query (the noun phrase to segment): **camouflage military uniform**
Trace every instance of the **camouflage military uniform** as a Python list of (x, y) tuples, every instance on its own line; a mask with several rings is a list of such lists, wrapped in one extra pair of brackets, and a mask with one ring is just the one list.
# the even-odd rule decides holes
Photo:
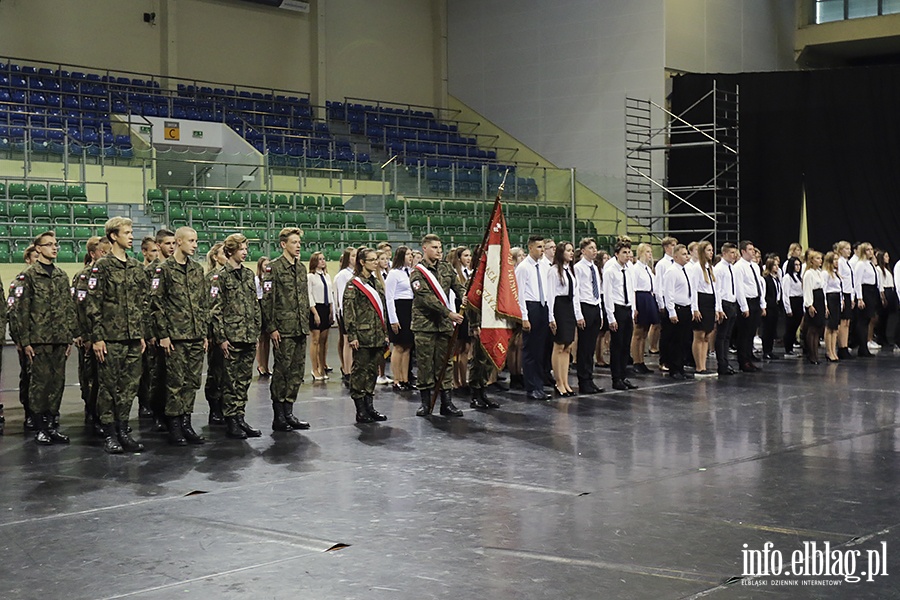
[(95, 419), (99, 416), (97, 412), (97, 400), (99, 385), (96, 358), (91, 347), (90, 325), (85, 312), (89, 281), (92, 265), (88, 265), (73, 277), (72, 284), (78, 329), (75, 336), (82, 339), (82, 346), (78, 349), (78, 370), (81, 396), (85, 406), (86, 418)]
[(31, 411), (35, 416), (40, 415), (47, 417), (58, 414), (65, 385), (65, 370), (67, 347), (72, 343), (76, 317), (67, 274), (55, 265), (49, 274), (42, 263), (37, 262), (26, 270), (21, 281), (23, 290), (17, 302), (16, 316), (19, 342), (23, 348), (31, 346), (34, 352), (31, 367), (31, 377), (29, 391), (29, 400)]
[(28, 394), (30, 385), (31, 363), (26, 355), (20, 342), (20, 333), (19, 304), (18, 299), (22, 296), (25, 269), (14, 278), (9, 287), (6, 303), (10, 335), (11, 339), (16, 345), (20, 368), (19, 383), (19, 399), (24, 409), (26, 417), (26, 428), (31, 416), (30, 404), (28, 400)]
[[(359, 341), (359, 348), (353, 351), (353, 361), (350, 379), (351, 397), (356, 401), (374, 394), (379, 365), (383, 358), (387, 334), (384, 321), (385, 315), (379, 316), (369, 298), (357, 288), (353, 281), (359, 281), (355, 278), (346, 285), (342, 304), (346, 334), (348, 343)], [(367, 282), (369, 291), (379, 296), (383, 312), (385, 305), (384, 288), (381, 278), (371, 275)]]
[[(210, 405), (211, 411), (217, 411), (221, 414), (223, 398), (224, 380), (225, 376), (224, 371), (224, 356), (220, 347), (214, 343), (210, 343), (207, 352), (207, 363), (208, 365), (207, 376), (204, 388), (205, 396)], [(222, 267), (218, 267), (206, 274), (207, 280), (211, 289), (214, 276), (222, 272)], [(210, 322), (210, 329), (209, 338), (212, 339), (212, 322)]]
[(142, 344), (146, 329), (146, 277), (141, 263), (129, 256), (124, 262), (111, 254), (98, 260), (90, 273), (85, 310), (90, 332), (90, 343), (105, 342), (107, 353), (103, 361), (98, 364), (98, 379), (100, 383), (97, 406), (101, 423), (107, 425), (116, 422), (127, 423), (140, 381)]
[(247, 391), (251, 382), (257, 341), (261, 325), (261, 318), (254, 277), (251, 270), (243, 267), (236, 269), (229, 262), (221, 272), (212, 275), (210, 294), (212, 302), (211, 316), (212, 320), (213, 343), (219, 345), (227, 341), (231, 347), (224, 359), (223, 412), (226, 418), (245, 414), (245, 406), (247, 402)]
[[(148, 345), (142, 357), (142, 372), (138, 394), (140, 405), (149, 409), (153, 414), (155, 419), (160, 419), (164, 416), (167, 396), (165, 362), (165, 350), (158, 345), (158, 337), (152, 317), (151, 300), (151, 284), (157, 269), (162, 262), (157, 258), (148, 265), (143, 267), (146, 281), (146, 297), (147, 329), (144, 334)], [(155, 343), (150, 345), (152, 339)]]
[[(440, 389), (447, 390), (452, 389), (452, 371), (448, 349), (454, 326), (448, 315), (452, 312), (433, 291), (425, 277), (416, 269), (412, 269), (410, 281), (414, 293), (411, 328), (414, 333), (418, 369), (417, 382), (419, 388), (427, 390), (434, 387), (437, 383)], [(457, 297), (462, 298), (465, 292), (452, 266), (443, 260), (431, 265), (426, 259), (419, 264), (433, 274), (447, 295), (452, 288)], [(443, 362), (447, 364), (442, 381), (436, 382), (435, 379)]]
[(282, 256), (269, 263), (264, 274), (262, 306), (264, 332), (270, 334), (277, 330), (281, 337), (280, 343), (273, 348), (274, 363), (270, 386), (270, 392), (273, 403), (294, 403), (304, 376), (307, 338), (309, 332), (310, 300), (305, 266), (297, 259), (292, 267), (286, 258)]
[(208, 333), (209, 321), (209, 291), (202, 267), (190, 257), (184, 265), (178, 263), (173, 255), (154, 269), (151, 285), (151, 317), (154, 331), (158, 340), (169, 338), (173, 344), (172, 353), (165, 358), (166, 383), (167, 393), (165, 411), (166, 417), (175, 417), (192, 413), (196, 392), (200, 387), (204, 353), (204, 342)]

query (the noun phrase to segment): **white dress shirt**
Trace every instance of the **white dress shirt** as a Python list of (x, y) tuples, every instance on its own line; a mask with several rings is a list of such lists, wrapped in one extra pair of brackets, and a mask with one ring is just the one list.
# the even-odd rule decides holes
[[(900, 260), (894, 265), (893, 275), (894, 281), (900, 281)], [(898, 300), (900, 300), (900, 288), (895, 287), (895, 292), (898, 296)]]
[(664, 294), (665, 298), (666, 308), (670, 318), (677, 316), (676, 309), (676, 305), (685, 306), (690, 307), (693, 290), (693, 286), (690, 282), (690, 276), (687, 270), (687, 266), (681, 266), (674, 262), (672, 267), (666, 270), (663, 283), (665, 290)]
[(857, 298), (862, 298), (862, 285), (873, 285), (877, 286), (879, 292), (883, 293), (883, 285), (876, 266), (871, 261), (865, 260), (859, 260), (854, 268), (854, 283)]
[(403, 267), (390, 270), (385, 281), (385, 294), (389, 324), (399, 324), (395, 304), (396, 300), (410, 300), (414, 298), (414, 293), (411, 287), (409, 279), (409, 267)]
[(813, 291), (817, 289), (822, 289), (824, 294), (825, 278), (822, 269), (808, 269), (804, 275), (802, 285), (803, 289), (804, 307), (807, 309), (813, 305)]
[(691, 279), (691, 306), (692, 312), (699, 310), (698, 299), (698, 294), (702, 293), (707, 294), (713, 294), (715, 302), (714, 306), (717, 313), (722, 312), (721, 299), (715, 289), (713, 268), (708, 263), (706, 267), (708, 269), (707, 278), (704, 278), (703, 269), (698, 262), (687, 265), (687, 271)]
[[(617, 323), (615, 316), (615, 306), (629, 306), (632, 311), (632, 319), (637, 308), (635, 302), (635, 287), (633, 277), (635, 270), (622, 265), (615, 258), (608, 261), (603, 267), (603, 292), (608, 323), (612, 325)], [(625, 288), (627, 285), (627, 298)]]
[(739, 278), (735, 276), (734, 269), (734, 265), (723, 259), (714, 268), (714, 273), (716, 277), (715, 288), (721, 302), (727, 301), (737, 303), (741, 312), (746, 312), (748, 308), (745, 296)]
[[(579, 285), (578, 284), (579, 293), (577, 297), (578, 302), (596, 306), (600, 306), (602, 293), (602, 280), (599, 271), (593, 261), (583, 258), (574, 265), (574, 273)], [(597, 293), (594, 293), (592, 278), (596, 281)]]
[(791, 274), (786, 273), (782, 278), (782, 284), (783, 304), (786, 314), (791, 315), (792, 311), (790, 299), (794, 297), (803, 297), (803, 289), (802, 278), (800, 274), (795, 274), (797, 277), (796, 281)]
[(740, 282), (745, 298), (750, 299), (759, 297), (760, 308), (766, 310), (765, 289), (765, 283), (762, 278), (759, 269), (757, 265), (748, 261), (742, 257), (733, 266), (735, 277)]
[[(547, 306), (547, 292), (543, 283), (549, 270), (540, 260), (536, 261), (529, 254), (515, 269), (515, 274), (520, 308), (524, 320), (528, 320), (528, 315), (526, 302), (541, 302)], [(543, 291), (543, 300), (541, 300), (541, 291)]]
[(881, 279), (883, 289), (890, 288), (894, 288), (894, 278), (890, 270), (891, 269), (883, 269), (879, 268), (878, 271), (879, 276)]
[(642, 291), (656, 294), (656, 283), (657, 279), (649, 266), (640, 261), (633, 265), (633, 271), (632, 275), (635, 287), (635, 292)]
[(570, 266), (564, 267), (563, 275), (561, 279), (557, 267), (551, 265), (545, 280), (545, 291), (548, 293), (549, 323), (555, 323), (554, 308), (556, 298), (562, 296), (568, 296), (570, 281), (572, 288), (572, 294), (575, 317), (576, 321), (583, 320), (583, 315), (581, 309), (580, 302), (575, 301), (579, 296), (579, 282), (572, 271)]
[[(837, 273), (829, 273), (823, 269), (824, 291), (826, 294), (835, 292), (840, 293), (842, 292), (842, 283), (841, 279)], [(841, 300), (843, 305), (843, 297), (842, 295)]]
[(655, 267), (656, 279), (657, 284), (656, 295), (657, 303), (660, 310), (665, 310), (664, 289), (663, 280), (666, 270), (675, 265), (673, 257), (669, 255), (664, 255), (657, 263)]
[(845, 257), (841, 256), (838, 262), (838, 270), (842, 283), (842, 293), (850, 294), (852, 300), (856, 299), (857, 295), (856, 293), (855, 278), (852, 265)]
[(342, 315), (342, 305), (344, 292), (347, 285), (353, 277), (353, 270), (349, 267), (347, 267), (338, 272), (334, 279), (332, 287), (334, 293), (333, 297), (336, 314)]

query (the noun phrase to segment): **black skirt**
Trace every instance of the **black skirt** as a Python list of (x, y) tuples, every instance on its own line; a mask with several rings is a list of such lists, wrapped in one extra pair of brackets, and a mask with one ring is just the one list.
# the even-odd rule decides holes
[(637, 291), (635, 295), (635, 301), (637, 309), (637, 324), (646, 327), (653, 325), (659, 324), (660, 320), (660, 315), (657, 302), (652, 293), (648, 291)]
[(853, 311), (852, 306), (851, 293), (843, 293), (844, 301), (844, 306), (841, 312), (841, 320), (851, 320)]
[(311, 312), (310, 314), (309, 323), (311, 331), (312, 330), (326, 331), (332, 326), (330, 304), (316, 303), (315, 307), (320, 319), (320, 323), (317, 327), (315, 320)]
[(571, 344), (575, 338), (576, 321), (572, 296), (557, 296), (554, 302), (554, 317), (557, 330), (553, 340), (556, 343), (564, 346)]
[(388, 327), (388, 335), (391, 342), (399, 345), (408, 346), (413, 344), (414, 338), (411, 328), (411, 311), (413, 299), (399, 299), (394, 301), (397, 318), (400, 328), (399, 332), (395, 334), (392, 327)]
[(807, 308), (806, 316), (808, 325), (820, 329), (825, 326), (825, 296), (823, 288), (813, 290), (813, 306), (816, 312), (815, 316), (810, 316)]
[(881, 306), (880, 294), (876, 285), (868, 284), (862, 284), (862, 299), (865, 304), (865, 308), (859, 310), (859, 316), (865, 319), (870, 319), (874, 317)]
[(698, 292), (698, 309), (701, 315), (701, 321), (692, 321), (694, 331), (701, 331), (705, 333), (712, 332), (716, 324), (715, 299), (714, 294), (702, 293)]
[(830, 292), (826, 294), (826, 305), (830, 314), (826, 319), (826, 327), (830, 330), (836, 330), (838, 329), (841, 317), (841, 306), (842, 292)]

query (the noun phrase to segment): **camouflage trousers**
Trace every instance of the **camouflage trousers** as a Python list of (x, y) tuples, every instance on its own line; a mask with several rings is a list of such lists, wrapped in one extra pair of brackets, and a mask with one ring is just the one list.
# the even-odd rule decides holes
[(104, 425), (119, 421), (127, 421), (139, 386), (142, 366), (141, 340), (130, 340), (119, 342), (106, 342), (107, 352), (103, 362), (97, 362), (99, 389), (97, 397), (97, 411), (100, 421)]
[(178, 416), (192, 413), (196, 394), (201, 385), (201, 376), (204, 354), (204, 339), (198, 340), (172, 341), (172, 353), (165, 357), (164, 364), (167, 390), (165, 412), (165, 416)]
[(138, 391), (138, 400), (140, 406), (152, 409), (153, 370), (157, 355), (157, 347), (151, 346), (148, 341), (146, 350), (142, 356), (142, 361), (141, 374)]
[(226, 418), (245, 414), (245, 409), (248, 399), (248, 389), (251, 382), (256, 350), (256, 343), (231, 345), (228, 356), (224, 358), (223, 413)]
[(446, 361), (446, 366), (442, 380), (438, 384), (439, 389), (452, 390), (452, 371), (451, 358), (448, 354), (451, 333), (414, 332), (416, 360), (418, 368), (417, 379), (417, 386), (421, 389), (430, 389), (435, 387), (435, 380), (439, 373), (442, 363)]
[(65, 385), (66, 344), (40, 344), (32, 346), (35, 355), (31, 363), (31, 375), (29, 389), (29, 399), (32, 414), (58, 414)]
[(30, 413), (30, 407), (28, 399), (31, 376), (31, 362), (25, 354), (23, 349), (17, 349), (20, 369), (19, 380), (19, 398), (20, 402), (25, 409), (26, 413)]
[(223, 397), (224, 376), (224, 356), (219, 346), (215, 344), (210, 344), (207, 354), (207, 375), (204, 389), (206, 400), (210, 403), (221, 401)]
[(295, 402), (304, 376), (306, 356), (307, 336), (288, 337), (282, 336), (277, 348), (273, 342), (274, 365), (270, 385), (270, 394), (273, 402)]
[(373, 395), (375, 388), (379, 365), (383, 362), (384, 347), (365, 348), (361, 347), (353, 352), (353, 360), (350, 378), (350, 393), (353, 400), (361, 399), (367, 395)]
[(81, 396), (85, 406), (85, 410), (93, 414), (97, 414), (97, 402), (99, 385), (97, 365), (95, 356), (89, 343), (82, 347), (75, 347), (78, 357), (78, 371)]
[(478, 339), (473, 339), (473, 359), (469, 371), (469, 387), (479, 389), (486, 387), (489, 380), (495, 369), (494, 364)]

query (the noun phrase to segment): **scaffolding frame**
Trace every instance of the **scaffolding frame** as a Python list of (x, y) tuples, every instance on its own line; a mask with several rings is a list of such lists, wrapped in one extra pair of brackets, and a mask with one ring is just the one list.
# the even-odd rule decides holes
[[(729, 89), (713, 79), (711, 89), (678, 114), (650, 100), (626, 97), (625, 115), (626, 155), (626, 205), (630, 236), (638, 238), (649, 233), (654, 241), (666, 236), (686, 237), (691, 233), (696, 241), (709, 240), (717, 250), (726, 241), (737, 242), (740, 236), (739, 149), (739, 90), (736, 84)], [(695, 181), (682, 185), (669, 185), (669, 160), (673, 152), (690, 148), (697, 149), (708, 148), (709, 167)], [(653, 121), (662, 121), (664, 125), (654, 128)]]

